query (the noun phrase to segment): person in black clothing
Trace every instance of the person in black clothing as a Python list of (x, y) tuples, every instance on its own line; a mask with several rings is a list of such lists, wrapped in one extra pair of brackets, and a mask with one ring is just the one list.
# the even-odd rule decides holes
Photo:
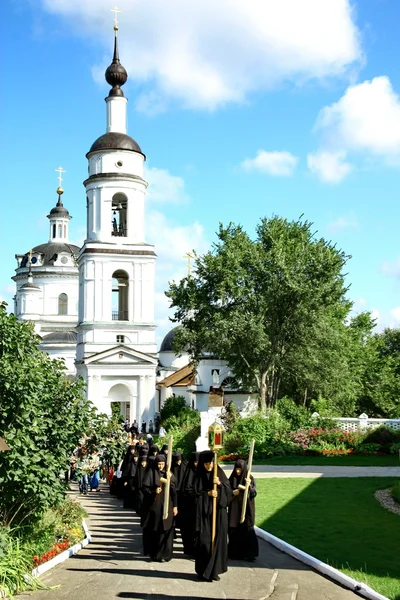
[(157, 445), (152, 445), (149, 450), (149, 456), (156, 456), (161, 453), (160, 452), (159, 449)]
[(165, 459), (167, 459), (168, 451), (168, 444), (164, 444), (161, 449), (161, 450), (160, 454), (165, 456)]
[(229, 535), (228, 554), (229, 558), (246, 560), (253, 562), (258, 556), (258, 540), (254, 530), (255, 514), (255, 504), (254, 500), (257, 493), (254, 478), (250, 474), (250, 482), (244, 523), (240, 523), (243, 503), (243, 494), (247, 478), (247, 463), (239, 458), (236, 462), (229, 480), (233, 492), (233, 496), (229, 505)]
[(147, 455), (143, 454), (144, 455), (140, 456), (136, 470), (134, 483), (135, 489), (134, 504), (134, 508), (136, 512), (139, 516), (142, 516), (143, 510), (143, 502), (144, 498), (143, 491), (143, 483), (145, 475), (147, 471), (148, 464)]
[(124, 508), (134, 508), (134, 492), (135, 494), (134, 481), (138, 459), (139, 456), (135, 449), (135, 446), (129, 446), (129, 448), (123, 462), (122, 471), (122, 479), (124, 488), (123, 493), (123, 504)]
[[(204, 451), (200, 453), (193, 486), (193, 491), (196, 501), (195, 528), (196, 532), (195, 567), (196, 573), (202, 578), (209, 581), (219, 581), (219, 574), (227, 572), (227, 546), (228, 520), (227, 507), (232, 496), (232, 492), (229, 482), (221, 468), (218, 467), (217, 476), (214, 483), (213, 470), (214, 453), (210, 451)], [(212, 552), (212, 531), (213, 497), (217, 498), (216, 534), (214, 550)], [(217, 486), (217, 491), (212, 490), (215, 482)]]
[(147, 425), (145, 421), (143, 421), (141, 427), (141, 433), (146, 434), (146, 427)]
[(139, 426), (136, 420), (137, 419), (135, 419), (131, 426), (130, 430), (132, 434), (136, 434), (137, 435), (139, 430)]
[(175, 477), (176, 483), (176, 489), (179, 495), (180, 488), (181, 490), (181, 485), (183, 480), (186, 467), (186, 461), (184, 461), (181, 452), (173, 452), (172, 454), (171, 467), (171, 471)]
[[(164, 456), (160, 455), (156, 457), (154, 469), (149, 469), (144, 477), (143, 488), (144, 493), (149, 499), (149, 505), (143, 523), (143, 553), (150, 556), (151, 560), (161, 562), (167, 562), (171, 560), (173, 551), (173, 539), (174, 531), (173, 522), (174, 518), (177, 514), (177, 497), (174, 477), (170, 472), (166, 472), (166, 464)], [(168, 517), (164, 521), (163, 516), (165, 498), (164, 495), (168, 476), (171, 479), (170, 484), (170, 491)]]
[(178, 496), (178, 513), (180, 517), (179, 521), (184, 551), (185, 555), (195, 556), (195, 544), (196, 540), (195, 527), (195, 514), (196, 516), (195, 506), (196, 502), (193, 491), (193, 487), (194, 479), (199, 458), (199, 452), (193, 452), (185, 470), (184, 476), (180, 486), (180, 490)]

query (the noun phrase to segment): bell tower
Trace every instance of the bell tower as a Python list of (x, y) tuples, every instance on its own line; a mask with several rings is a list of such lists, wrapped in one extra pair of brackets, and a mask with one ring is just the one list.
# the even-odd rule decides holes
[(143, 175), (145, 156), (137, 142), (127, 134), (127, 101), (121, 88), (129, 77), (119, 58), (118, 39), (118, 24), (115, 18), (114, 31), (114, 50), (112, 62), (105, 72), (106, 81), (111, 87), (106, 100), (106, 132), (94, 142), (86, 156), (88, 160), (88, 177), (85, 181), (87, 214), (87, 236), (79, 255), (79, 300), (78, 339), (76, 363), (77, 371), (86, 381), (88, 398), (103, 412), (111, 413), (111, 402), (118, 402), (123, 415), (133, 421), (149, 420), (154, 414), (155, 375), (157, 366), (154, 315), (154, 286), (156, 253), (153, 246), (145, 242), (145, 197), (147, 185)]

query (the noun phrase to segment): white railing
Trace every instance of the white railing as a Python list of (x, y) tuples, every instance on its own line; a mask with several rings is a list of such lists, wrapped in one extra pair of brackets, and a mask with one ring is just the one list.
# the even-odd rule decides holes
[[(397, 430), (400, 430), (400, 419), (390, 419), (370, 418), (364, 413), (357, 418), (346, 418), (342, 417), (332, 418), (332, 420), (337, 421), (338, 426), (345, 431), (353, 431), (370, 429), (374, 429), (382, 426)], [(312, 417), (318, 417), (319, 413), (314, 413)]]

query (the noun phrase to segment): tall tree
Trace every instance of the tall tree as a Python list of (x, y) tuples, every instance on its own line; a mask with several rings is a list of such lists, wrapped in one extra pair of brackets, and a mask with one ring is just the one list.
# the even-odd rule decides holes
[(259, 393), (263, 412), (269, 406), (273, 406), (278, 396), (280, 379), (288, 353), (301, 346), (307, 331), (328, 312), (338, 306), (346, 315), (351, 305), (345, 300), (346, 288), (344, 284), (342, 269), (349, 257), (325, 240), (316, 238), (311, 230), (312, 224), (301, 220), (290, 222), (283, 218), (262, 219), (256, 230), (256, 237), (253, 241), (241, 227), (231, 224), (226, 227), (220, 225), (217, 241), (209, 252), (202, 256), (196, 256), (194, 273), (177, 283), (171, 283), (167, 294), (175, 311), (174, 320), (183, 324), (176, 336), (175, 347), (179, 351), (187, 345), (194, 361), (198, 361), (205, 349), (227, 361), (243, 384)]
[(65, 375), (65, 367), (62, 361), (53, 360), (38, 348), (40, 338), (35, 334), (31, 324), (18, 321), (14, 315), (7, 314), (4, 302), (0, 307), (0, 436), (5, 439), (11, 450), (0, 454), (0, 519), (19, 521), (37, 517), (47, 507), (55, 503), (63, 495), (63, 486), (59, 476), (66, 468), (67, 460), (87, 427), (92, 410), (89, 402), (84, 399), (82, 381), (68, 379)]

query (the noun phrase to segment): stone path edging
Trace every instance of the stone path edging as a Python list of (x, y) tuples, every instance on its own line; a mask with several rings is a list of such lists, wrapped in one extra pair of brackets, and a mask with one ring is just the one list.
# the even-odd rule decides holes
[(56, 556), (35, 568), (32, 572), (32, 577), (39, 577), (39, 576), (55, 566), (63, 562), (72, 556), (76, 554), (83, 548), (89, 544), (92, 540), (91, 535), (85, 521), (83, 519), (82, 524), (86, 537), (78, 543), (72, 546)]
[(390, 489), (383, 490), (377, 490), (375, 493), (375, 497), (382, 507), (386, 509), (395, 514), (400, 515), (400, 504), (393, 498), (391, 494)]
[(315, 570), (330, 578), (356, 593), (370, 600), (389, 600), (388, 598), (380, 594), (365, 584), (357, 581), (331, 566), (310, 555), (256, 526), (255, 527), (256, 535), (266, 541), (280, 550), (311, 567)]

